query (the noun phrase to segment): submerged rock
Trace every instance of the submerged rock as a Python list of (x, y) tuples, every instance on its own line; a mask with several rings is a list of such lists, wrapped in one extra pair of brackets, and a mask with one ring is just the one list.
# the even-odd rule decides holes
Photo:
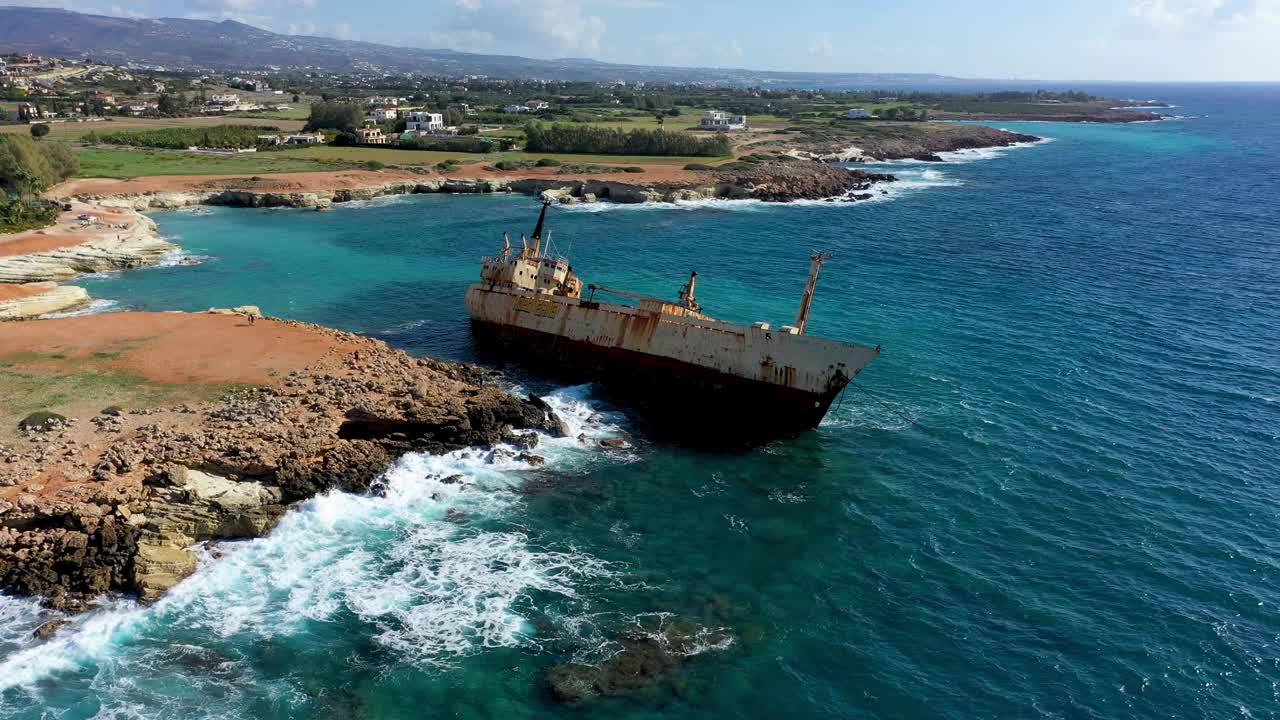
[(617, 642), (620, 649), (598, 665), (567, 663), (553, 666), (546, 671), (545, 680), (548, 691), (559, 702), (576, 702), (599, 696), (626, 694), (669, 680), (674, 681), (673, 673), (681, 667), (687, 659), (708, 649), (725, 647), (732, 641), (727, 632), (720, 629), (710, 629), (696, 623), (680, 620), (669, 620), (665, 615), (655, 615), (652, 622), (624, 630)]

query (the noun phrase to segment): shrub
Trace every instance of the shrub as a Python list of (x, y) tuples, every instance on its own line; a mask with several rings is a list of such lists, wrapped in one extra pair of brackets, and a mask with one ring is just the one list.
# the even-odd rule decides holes
[(701, 163), (689, 163), (684, 166), (684, 170), (697, 171), (711, 171), (717, 169), (713, 166)]
[(376, 160), (368, 160), (363, 163), (363, 165), (366, 169), (373, 170), (380, 170), (384, 168), (385, 164), (380, 161)]
[(119, 416), (123, 414), (123, 408), (118, 405), (111, 405), (99, 411), (101, 415), (114, 416)]
[(560, 160), (549, 158), (542, 158), (537, 160), (535, 164), (536, 167), (558, 167), (563, 164)]
[(49, 125), (42, 123), (38, 123), (30, 126), (30, 133), (33, 138), (41, 138), (49, 134), (50, 130)]
[(645, 171), (644, 167), (634, 166), (628, 166), (624, 168), (624, 172), (629, 173), (644, 173)]
[(639, 129), (629, 130), (591, 125), (560, 123), (547, 124), (532, 122), (525, 125), (526, 152), (613, 154), (668, 156), (686, 155), (715, 157), (729, 155), (732, 149), (732, 142), (724, 133), (711, 137), (702, 137), (678, 131), (672, 133), (662, 129)]
[(492, 152), (495, 148), (505, 150), (509, 148), (511, 143), (510, 139), (506, 138), (494, 140), (494, 139), (473, 136), (469, 137), (431, 138), (415, 138), (401, 141), (398, 145), (401, 149), (414, 150), (478, 153), (485, 153)]
[(518, 163), (510, 160), (496, 162), (495, 166), (498, 170), (509, 171), (518, 169), (522, 166)]
[(1, 134), (0, 139), (0, 191), (15, 192), (20, 195), (37, 194), (75, 174), (79, 166), (66, 143), (40, 143), (31, 138), (15, 134)]
[(42, 432), (54, 429), (55, 427), (66, 423), (67, 419), (66, 417), (56, 413), (45, 411), (40, 411), (32, 413), (19, 421), (18, 426), (19, 430), (32, 430)]

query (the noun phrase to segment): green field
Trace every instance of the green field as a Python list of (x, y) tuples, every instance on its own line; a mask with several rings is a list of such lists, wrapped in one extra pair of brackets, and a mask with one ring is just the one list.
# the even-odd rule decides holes
[[(106, 132), (129, 130), (160, 129), (178, 127), (212, 127), (231, 124), (242, 125), (273, 125), (290, 132), (301, 130), (305, 123), (298, 120), (285, 120), (257, 117), (204, 117), (182, 118), (126, 118), (122, 117), (93, 122), (56, 122), (48, 123), (51, 130), (44, 140), (76, 141), (91, 131)], [(29, 133), (30, 126), (26, 124), (0, 125), (0, 132)]]
[(254, 153), (239, 155), (200, 155), (175, 151), (115, 150), (111, 149), (85, 148), (75, 152), (80, 164), (78, 177), (128, 178), (157, 175), (234, 174), (258, 174), (349, 169), (358, 166), (356, 162), (303, 158), (286, 152)]
[(361, 167), (365, 162), (376, 161), (388, 166), (431, 166), (449, 159), (488, 165), (504, 160), (535, 161), (546, 157), (566, 163), (603, 165), (607, 166), (684, 165), (688, 163), (716, 163), (729, 159), (725, 158), (506, 152), (481, 155), (451, 152), (400, 150), (395, 148), (319, 146), (276, 151), (226, 155), (197, 154), (170, 150), (113, 149), (98, 147), (78, 148), (75, 154), (81, 165), (77, 177), (129, 178), (155, 175), (231, 174), (259, 174), (341, 170)]
[(682, 166), (689, 163), (700, 163), (707, 164), (719, 162), (730, 159), (726, 157), (662, 156), (579, 154), (507, 152), (496, 156), (486, 156), (486, 159), (499, 160), (514, 160), (535, 161), (542, 158), (555, 159), (565, 163), (589, 164), (615, 166), (672, 165)]

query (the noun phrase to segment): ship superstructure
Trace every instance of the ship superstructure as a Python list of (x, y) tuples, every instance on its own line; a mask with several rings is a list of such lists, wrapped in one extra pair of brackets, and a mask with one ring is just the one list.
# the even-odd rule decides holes
[[(743, 438), (763, 437), (816, 427), (841, 391), (881, 350), (805, 335), (819, 272), (830, 253), (813, 252), (808, 278), (794, 324), (775, 328), (764, 322), (743, 325), (717, 320), (705, 314), (696, 298), (697, 273), (691, 273), (674, 302), (597, 285), (584, 286), (566, 259), (543, 256), (542, 240), (548, 204), (544, 203), (534, 232), (515, 249), (505, 234), (502, 253), (482, 259), (481, 282), (471, 285), (465, 297), (469, 313), (479, 333), (521, 346), (521, 359), (561, 369), (570, 368), (607, 382), (622, 394), (630, 396), (688, 429)], [(636, 301), (635, 306), (598, 300), (597, 295), (612, 295)]]

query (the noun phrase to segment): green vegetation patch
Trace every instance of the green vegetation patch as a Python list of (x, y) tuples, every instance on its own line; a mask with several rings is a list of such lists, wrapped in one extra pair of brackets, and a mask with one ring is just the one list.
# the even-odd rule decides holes
[(81, 139), (86, 143), (177, 149), (192, 147), (228, 149), (244, 149), (257, 147), (259, 135), (279, 132), (279, 127), (268, 125), (221, 125), (210, 127), (176, 127), (147, 130), (93, 131), (85, 134)]
[(664, 156), (704, 156), (717, 157), (732, 154), (732, 142), (726, 134), (720, 133), (707, 137), (685, 132), (660, 129), (638, 129), (628, 130), (590, 125), (559, 123), (548, 124), (533, 122), (525, 126), (526, 152), (581, 153)]

